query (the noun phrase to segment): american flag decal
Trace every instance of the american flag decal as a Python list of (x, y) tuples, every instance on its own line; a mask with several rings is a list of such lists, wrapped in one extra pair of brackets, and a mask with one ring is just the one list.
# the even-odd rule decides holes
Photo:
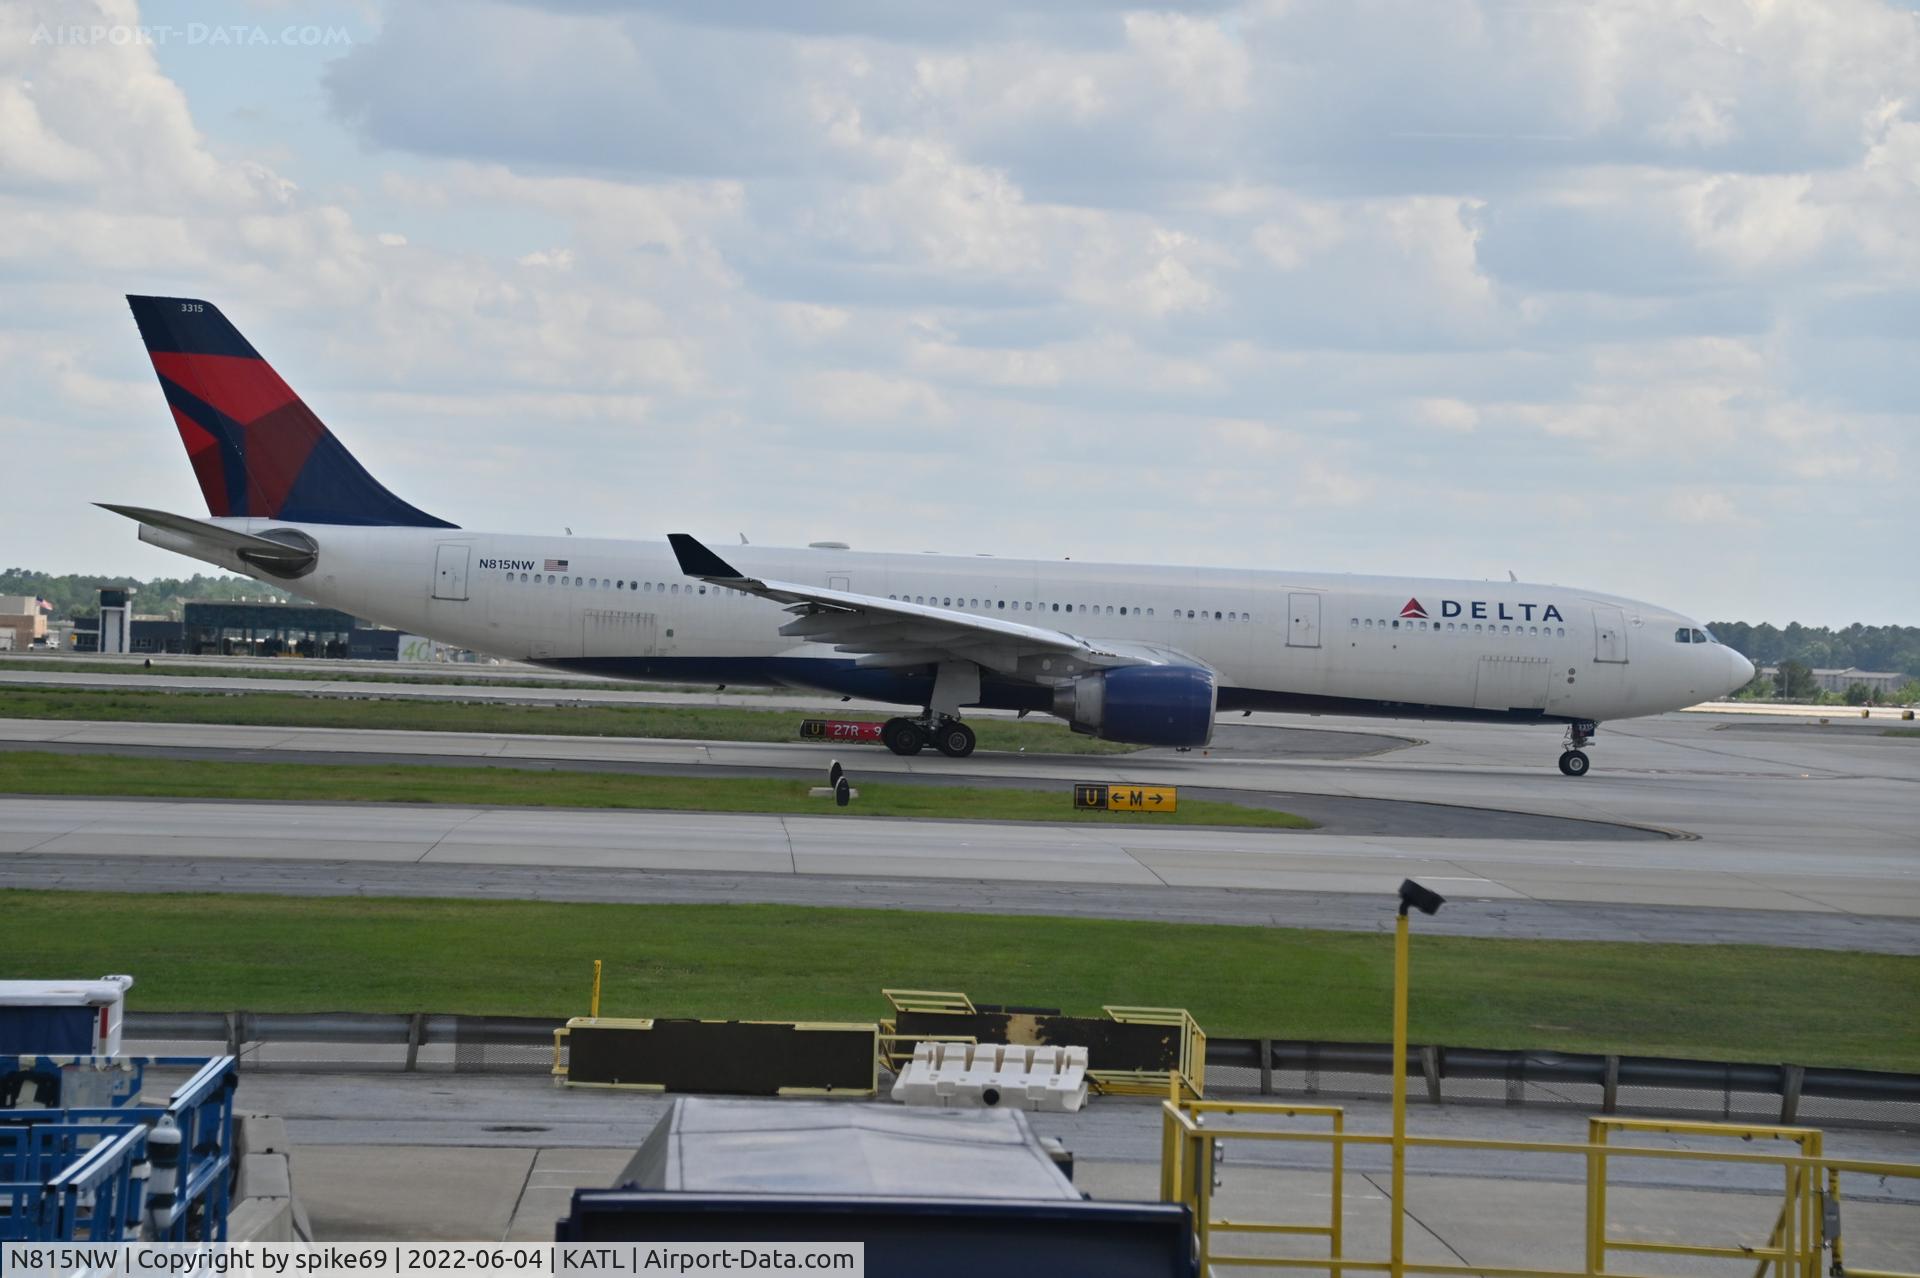
[(543, 571), (550, 572), (562, 572), (569, 571), (568, 565), (569, 561), (565, 559), (545, 559)]

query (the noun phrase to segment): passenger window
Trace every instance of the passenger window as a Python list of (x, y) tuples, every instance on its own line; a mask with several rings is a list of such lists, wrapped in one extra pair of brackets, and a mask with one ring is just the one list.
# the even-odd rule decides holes
[(1564, 628), (1558, 628), (1557, 630), (1556, 637), (1565, 637), (1565, 632)]
[(1153, 617), (1155, 615), (1155, 611), (1152, 607), (1148, 607), (1145, 614), (1149, 617)]
[(1064, 611), (1067, 613), (1071, 613), (1073, 610), (1073, 605), (1069, 603), (1065, 605)]
[(1373, 619), (1369, 618), (1370, 619), (1365, 619), (1364, 626), (1366, 628), (1373, 628)]
[(588, 583), (590, 587), (598, 588), (598, 578), (593, 578)]
[(1126, 606), (1121, 606), (1119, 610), (1119, 615), (1123, 617), (1127, 615), (1127, 610)]
[(1394, 619), (1391, 624), (1392, 628), (1396, 630), (1400, 628), (1400, 623), (1398, 619)]

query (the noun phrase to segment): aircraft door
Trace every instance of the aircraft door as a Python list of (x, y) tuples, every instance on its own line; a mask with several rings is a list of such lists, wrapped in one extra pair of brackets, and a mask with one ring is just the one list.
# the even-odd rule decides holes
[(432, 597), (440, 600), (463, 601), (469, 598), (467, 581), (470, 550), (468, 545), (443, 543), (436, 547), (436, 566)]
[(1595, 661), (1603, 663), (1624, 663), (1628, 661), (1627, 638), (1623, 611), (1616, 607), (1595, 607), (1593, 611), (1596, 645)]
[(1320, 642), (1321, 596), (1313, 593), (1289, 593), (1288, 598), (1288, 630), (1287, 647), (1319, 648)]

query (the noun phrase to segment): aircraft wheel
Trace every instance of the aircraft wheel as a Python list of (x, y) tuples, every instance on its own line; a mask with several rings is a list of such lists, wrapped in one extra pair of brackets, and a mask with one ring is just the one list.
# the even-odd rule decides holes
[(939, 728), (935, 734), (935, 743), (940, 752), (951, 758), (965, 758), (973, 753), (976, 745), (976, 735), (970, 727), (958, 721), (950, 721)]
[(1567, 750), (1559, 757), (1559, 768), (1562, 773), (1570, 777), (1581, 777), (1587, 774), (1590, 767), (1589, 757), (1581, 750)]
[(905, 718), (894, 718), (883, 725), (881, 735), (883, 744), (896, 755), (909, 756), (918, 754), (928, 742), (917, 725)]

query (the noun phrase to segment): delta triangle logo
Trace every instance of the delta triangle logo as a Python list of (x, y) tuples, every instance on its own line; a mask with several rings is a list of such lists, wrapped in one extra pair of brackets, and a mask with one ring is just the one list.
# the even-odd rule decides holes
[(1400, 611), (1399, 617), (1403, 619), (1425, 619), (1429, 616), (1417, 598), (1410, 598)]

